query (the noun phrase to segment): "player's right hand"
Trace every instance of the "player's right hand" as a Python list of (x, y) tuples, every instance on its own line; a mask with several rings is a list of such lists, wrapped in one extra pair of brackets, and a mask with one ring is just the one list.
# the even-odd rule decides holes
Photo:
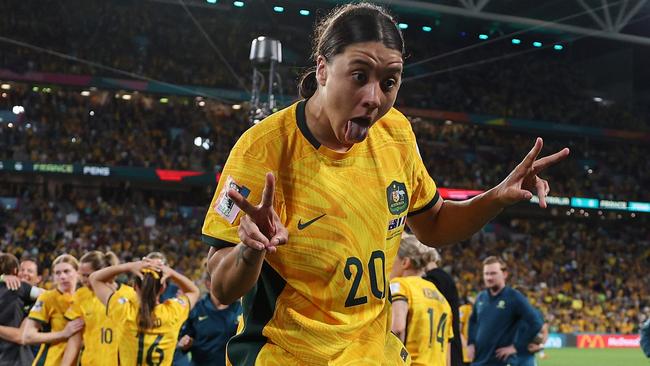
[(9, 290), (15, 291), (19, 289), (21, 285), (21, 281), (17, 276), (13, 275), (3, 275), (3, 280), (6, 286)]
[(265, 250), (271, 253), (277, 251), (277, 246), (286, 244), (288, 240), (288, 232), (280, 220), (273, 207), (273, 203), (275, 188), (275, 178), (273, 173), (266, 173), (266, 181), (261, 201), (258, 205), (254, 206), (245, 199), (240, 193), (233, 189), (228, 190), (228, 195), (234, 202), (245, 214), (241, 219), (238, 230), (238, 234), (241, 241), (244, 245), (257, 250)]
[(85, 324), (83, 319), (82, 318), (78, 318), (76, 319), (68, 322), (65, 327), (64, 330), (66, 337), (67, 338), (71, 337), (74, 334), (78, 332), (83, 329)]
[(192, 346), (193, 340), (189, 335), (184, 335), (178, 342), (178, 347), (182, 349), (184, 351), (186, 351)]

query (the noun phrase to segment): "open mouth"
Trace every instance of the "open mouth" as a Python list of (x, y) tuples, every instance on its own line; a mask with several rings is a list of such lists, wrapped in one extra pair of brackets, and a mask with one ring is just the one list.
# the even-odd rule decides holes
[(369, 128), (372, 122), (372, 118), (365, 116), (356, 117), (349, 120), (346, 127), (345, 138), (349, 143), (355, 143), (363, 141), (367, 137)]
[(360, 116), (362, 117), (357, 117), (350, 119), (350, 121), (362, 127), (369, 127), (372, 121), (370, 117), (364, 116)]

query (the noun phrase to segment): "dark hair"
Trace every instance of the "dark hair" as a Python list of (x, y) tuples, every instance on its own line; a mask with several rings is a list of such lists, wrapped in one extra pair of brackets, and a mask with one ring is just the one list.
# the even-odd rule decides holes
[(111, 266), (119, 264), (119, 261), (117, 257), (114, 253), (110, 251), (103, 253), (100, 251), (92, 251), (83, 255), (80, 260), (80, 263), (89, 263), (94, 271)]
[(16, 275), (19, 269), (19, 264), (18, 260), (14, 255), (7, 253), (0, 253), (0, 274), (5, 275)]
[[(316, 25), (314, 33), (312, 58), (315, 62), (321, 55), (328, 61), (345, 50), (347, 46), (357, 43), (370, 42), (380, 42), (388, 48), (396, 50), (404, 54), (404, 42), (402, 34), (395, 20), (384, 8), (368, 3), (359, 3), (355, 4), (347, 4), (336, 8)], [(299, 92), (302, 98), (307, 98), (313, 96), (317, 89), (316, 72), (313, 67), (302, 76), (299, 85)]]
[(138, 328), (142, 330), (151, 329), (156, 325), (156, 320), (153, 313), (162, 285), (160, 278), (162, 277), (162, 273), (158, 272), (155, 275), (150, 272), (144, 272), (142, 280), (138, 277), (135, 278), (135, 284), (139, 291), (139, 307), (137, 319)]

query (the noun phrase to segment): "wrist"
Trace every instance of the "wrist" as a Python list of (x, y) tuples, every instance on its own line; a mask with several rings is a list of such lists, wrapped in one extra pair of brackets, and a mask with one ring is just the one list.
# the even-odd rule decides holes
[(247, 246), (241, 243), (237, 252), (237, 263), (241, 262), (248, 266), (254, 265), (264, 258), (266, 250), (257, 250), (253, 248)]

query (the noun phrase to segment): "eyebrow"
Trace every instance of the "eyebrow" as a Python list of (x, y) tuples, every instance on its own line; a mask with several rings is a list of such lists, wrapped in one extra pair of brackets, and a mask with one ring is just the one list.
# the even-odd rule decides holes
[[(361, 59), (354, 59), (349, 62), (349, 65), (354, 65), (358, 64), (371, 68), (373, 67), (371, 63), (365, 60)], [(401, 73), (403, 69), (402, 67), (398, 66), (390, 66), (385, 69), (391, 74), (395, 73)]]

